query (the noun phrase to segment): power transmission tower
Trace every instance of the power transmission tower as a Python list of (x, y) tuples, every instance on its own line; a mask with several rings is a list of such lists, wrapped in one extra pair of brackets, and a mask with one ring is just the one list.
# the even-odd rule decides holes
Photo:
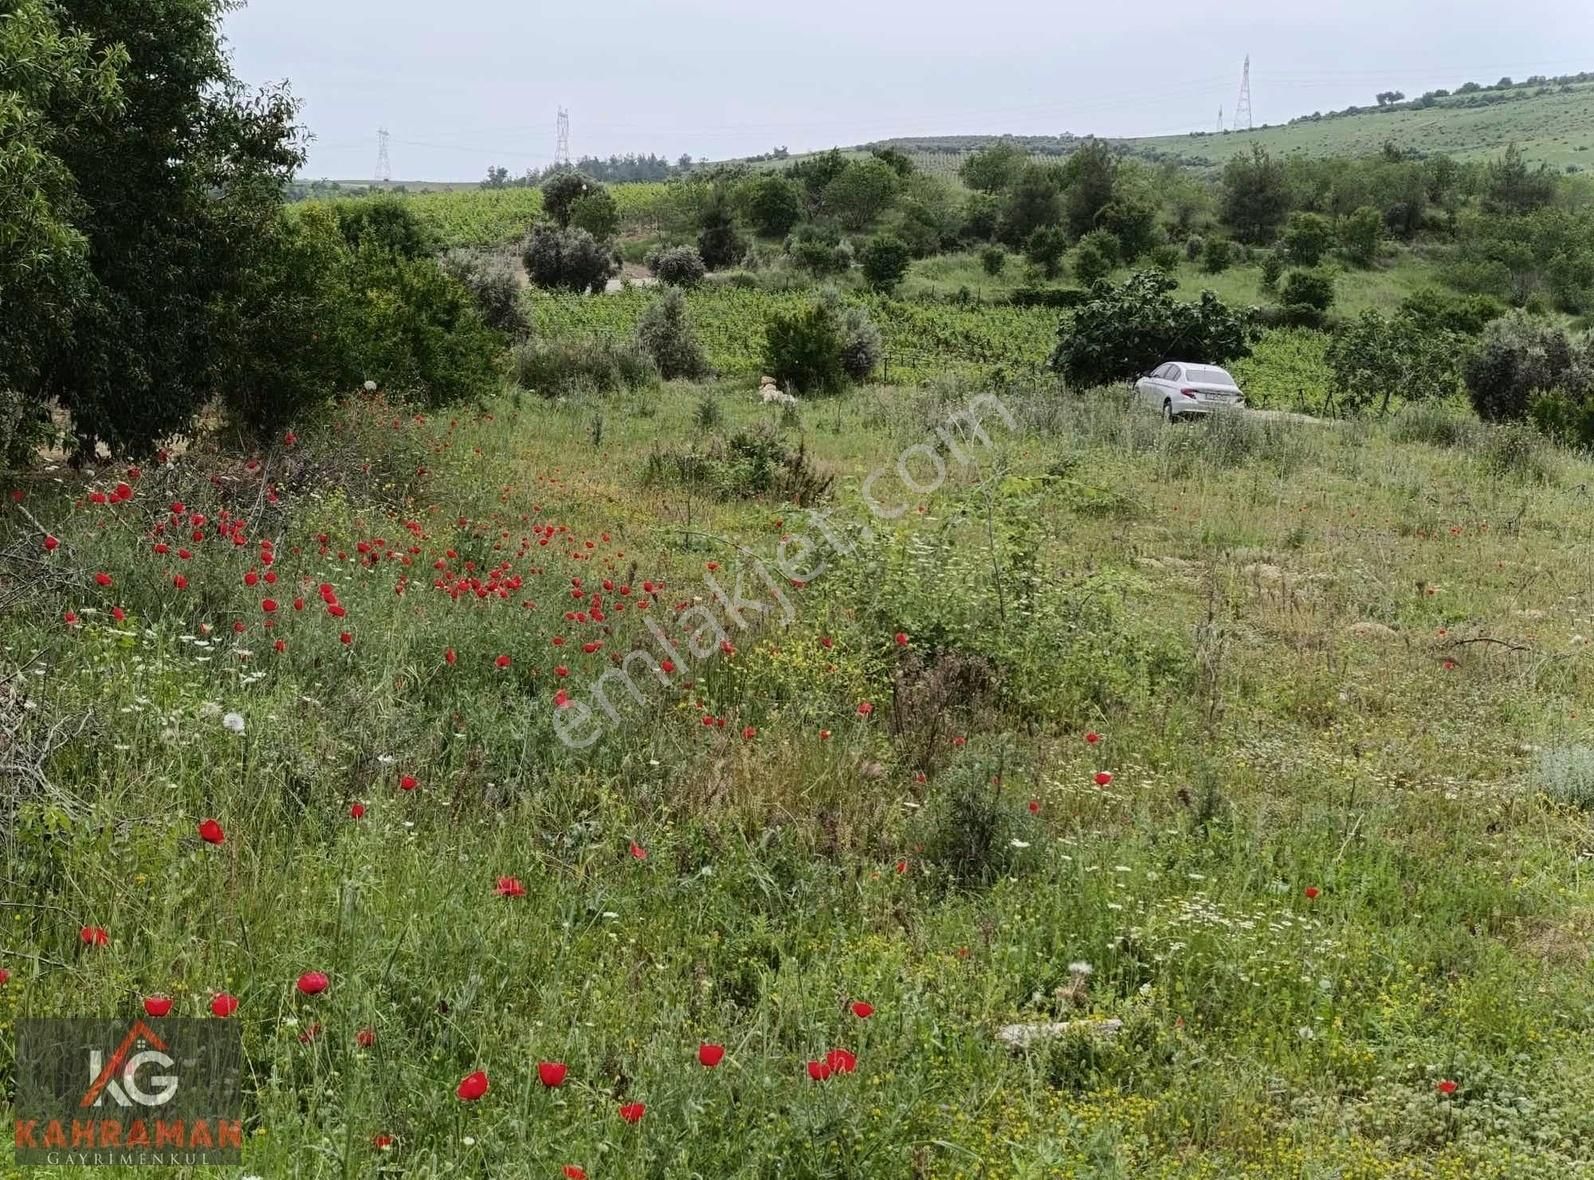
[(570, 162), (570, 128), (569, 113), (565, 108), (559, 107), (557, 117), (557, 135), (556, 142), (555, 163), (562, 166), (568, 166)]
[(390, 133), (385, 127), (378, 130), (379, 150), (375, 179), (380, 183), (391, 183), (392, 174), (389, 145)]
[(1253, 122), (1249, 76), (1249, 55), (1245, 57), (1239, 97), (1231, 126), (1238, 131), (1243, 121), (1246, 130), (1253, 130)]
[(1220, 105), (1217, 122), (1217, 132), (1221, 134), (1224, 130), (1224, 111), (1222, 106)]

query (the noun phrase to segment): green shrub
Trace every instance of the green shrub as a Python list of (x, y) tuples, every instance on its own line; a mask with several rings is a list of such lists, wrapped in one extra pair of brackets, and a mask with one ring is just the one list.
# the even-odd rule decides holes
[(1469, 398), (1480, 417), (1489, 422), (1520, 421), (1526, 417), (1534, 395), (1569, 386), (1573, 368), (1572, 344), (1562, 328), (1516, 311), (1489, 324), (1478, 344), (1465, 360), (1463, 375)]
[(801, 188), (785, 177), (774, 173), (758, 179), (747, 191), (745, 206), (747, 214), (755, 233), (765, 238), (784, 238), (802, 217)]
[(1335, 296), (1333, 277), (1325, 272), (1312, 270), (1294, 270), (1286, 274), (1280, 286), (1280, 300), (1285, 307), (1307, 307), (1319, 312), (1327, 312), (1333, 305)]
[(524, 248), (523, 261), (533, 284), (543, 288), (569, 290), (577, 293), (600, 292), (616, 269), (614, 256), (584, 229), (560, 229), (545, 224), (534, 226)]
[(543, 181), (540, 187), (543, 211), (561, 228), (569, 228), (572, 224), (575, 205), (583, 198), (604, 188), (600, 183), (572, 170), (564, 170), (555, 173)]
[(1535, 779), (1539, 789), (1549, 799), (1587, 811), (1594, 811), (1594, 750), (1586, 746), (1572, 745), (1551, 748), (1540, 753)]
[(1186, 239), (1184, 247), (1184, 256), (1187, 261), (1196, 262), (1202, 255), (1205, 248), (1205, 239), (1199, 235), (1192, 235)]
[(637, 343), (640, 349), (651, 358), (664, 379), (699, 379), (708, 373), (708, 364), (689, 319), (686, 298), (681, 290), (672, 288), (652, 303), (642, 315), (637, 328)]
[(1282, 256), (1276, 251), (1269, 251), (1264, 254), (1261, 266), (1261, 283), (1265, 292), (1274, 290), (1283, 275), (1285, 268), (1285, 262)]
[(524, 389), (548, 397), (563, 396), (586, 392), (605, 393), (651, 386), (659, 380), (658, 371), (651, 358), (634, 343), (617, 343), (595, 337), (524, 343), (514, 353), (513, 363), (515, 380)]
[(1072, 268), (1075, 278), (1083, 284), (1092, 285), (1104, 279), (1118, 266), (1119, 252), (1117, 240), (1109, 233), (1103, 230), (1094, 230), (1083, 237), (1076, 248)]
[(1178, 247), (1170, 243), (1164, 243), (1152, 248), (1149, 254), (1149, 260), (1154, 267), (1167, 273), (1172, 273), (1177, 270), (1181, 259), (1181, 255)]
[(1319, 214), (1308, 212), (1295, 212), (1290, 215), (1280, 240), (1279, 247), (1289, 262), (1295, 265), (1308, 268), (1317, 266), (1332, 245), (1335, 237), (1333, 225), (1327, 218)]
[(840, 274), (850, 269), (853, 259), (851, 250), (841, 239), (838, 230), (833, 226), (813, 222), (802, 224), (786, 242), (786, 251), (796, 265), (817, 277)]
[(1563, 390), (1556, 389), (1537, 394), (1532, 398), (1529, 409), (1529, 419), (1544, 435), (1570, 447), (1584, 449), (1594, 448), (1594, 399), (1574, 397)]
[[(738, 431), (728, 439), (713, 439), (705, 450), (656, 450), (649, 455), (643, 474), (645, 483), (691, 487), (724, 500), (768, 498), (805, 507), (822, 501), (833, 487), (834, 476), (816, 465), (803, 443), (792, 449), (767, 425), (748, 431)], [(718, 421), (717, 407), (708, 417)]]
[(509, 260), (498, 254), (481, 250), (457, 249), (448, 252), (441, 261), (444, 270), (470, 292), (485, 323), (513, 339), (522, 339), (529, 334), (530, 326), (522, 304), (520, 278)]
[(355, 250), (368, 245), (406, 259), (418, 259), (429, 255), (437, 248), (433, 235), (414, 213), (412, 208), (404, 199), (391, 196), (377, 196), (339, 203), (335, 208), (338, 227), (350, 249)]
[(1206, 239), (1203, 246), (1201, 257), (1201, 268), (1205, 273), (1216, 274), (1224, 272), (1234, 263), (1234, 244), (1230, 239), (1213, 236)]
[(789, 313), (774, 313), (766, 324), (765, 368), (789, 393), (828, 394), (839, 392), (846, 385), (847, 375), (843, 360), (843, 336), (836, 315), (825, 301), (817, 301), (805, 309)]
[(1355, 265), (1363, 267), (1371, 266), (1376, 258), (1383, 230), (1383, 221), (1377, 209), (1370, 206), (1361, 206), (1344, 219), (1339, 228), (1339, 242), (1345, 257)]
[(1552, 481), (1553, 469), (1545, 438), (1530, 424), (1523, 422), (1508, 422), (1490, 427), (1486, 437), (1483, 450), (1484, 465), (1489, 472), (1498, 477), (1525, 483), (1548, 483)]
[(1500, 301), (1490, 296), (1474, 294), (1454, 294), (1434, 288), (1424, 288), (1405, 298), (1400, 305), (1400, 312), (1428, 330), (1445, 330), (1469, 336), (1478, 336), (1490, 322), (1504, 315), (1508, 308)]
[(615, 200), (606, 188), (596, 185), (573, 202), (570, 208), (569, 223), (571, 227), (585, 230), (600, 242), (605, 242), (613, 237), (619, 226), (619, 212)]
[(865, 278), (873, 290), (888, 293), (897, 288), (906, 274), (911, 261), (911, 253), (908, 247), (901, 239), (891, 235), (880, 235), (871, 239), (859, 253), (858, 260)]
[(715, 187), (699, 215), (698, 252), (706, 268), (711, 271), (733, 266), (740, 262), (746, 252), (746, 244), (737, 230), (731, 205), (723, 189)]
[(1007, 251), (999, 245), (992, 244), (983, 248), (980, 253), (980, 261), (984, 273), (993, 278), (999, 276), (1004, 269), (1007, 259)]
[(1062, 259), (1068, 245), (1067, 235), (1061, 226), (1048, 226), (1035, 229), (1025, 244), (1026, 259), (1048, 280), (1056, 278), (1060, 272)]
[(1415, 402), (1404, 405), (1390, 421), (1389, 432), (1392, 439), (1404, 443), (1419, 442), (1438, 447), (1457, 449), (1471, 448), (1478, 442), (1481, 428), (1477, 418), (1442, 404), (1430, 402)]
[(682, 245), (652, 252), (647, 259), (648, 268), (660, 282), (670, 287), (691, 288), (700, 284), (708, 271), (701, 256), (694, 246)]
[(877, 368), (883, 354), (883, 337), (863, 306), (851, 305), (839, 310), (841, 328), (841, 359), (842, 367), (848, 378), (856, 382), (866, 381)]

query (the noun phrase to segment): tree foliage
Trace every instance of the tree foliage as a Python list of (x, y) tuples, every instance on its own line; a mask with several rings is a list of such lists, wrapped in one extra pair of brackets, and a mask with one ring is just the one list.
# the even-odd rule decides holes
[(1209, 290), (1194, 304), (1172, 298), (1177, 282), (1158, 271), (1136, 272), (1115, 288), (1099, 291), (1095, 297), (1072, 311), (1060, 325), (1058, 343), (1048, 364), (1072, 388), (1080, 390), (1135, 378), (1171, 358), (1182, 358), (1220, 365), (1249, 354), (1249, 330), (1245, 317), (1229, 308)]
[(700, 379), (708, 373), (708, 363), (691, 323), (685, 296), (681, 290), (672, 288), (666, 291), (648, 307), (638, 323), (636, 333), (638, 346), (652, 359), (664, 379)]
[(1236, 155), (1226, 164), (1222, 174), (1222, 219), (1240, 241), (1256, 244), (1264, 244), (1271, 241), (1290, 209), (1291, 199), (1284, 167), (1276, 161), (1259, 145), (1253, 145), (1250, 155)]
[(523, 251), (523, 261), (532, 283), (543, 288), (568, 290), (579, 293), (601, 292), (616, 268), (613, 255), (588, 232), (581, 229), (561, 229), (545, 223), (533, 227)]
[(843, 361), (843, 337), (838, 317), (825, 300), (819, 300), (804, 308), (788, 313), (775, 313), (766, 323), (765, 365), (785, 390), (798, 393), (827, 394), (839, 392), (846, 384), (847, 376)]
[(872, 289), (889, 294), (898, 287), (907, 273), (912, 257), (908, 247), (901, 239), (891, 235), (879, 235), (867, 242), (859, 253), (858, 260), (863, 274)]
[(1402, 312), (1389, 317), (1370, 309), (1332, 335), (1325, 357), (1334, 375), (1337, 400), (1342, 408), (1356, 413), (1376, 404), (1380, 415), (1386, 414), (1395, 397), (1408, 401), (1437, 400), (1456, 395), (1461, 387), (1462, 338), (1451, 332), (1427, 327), (1416, 318)]

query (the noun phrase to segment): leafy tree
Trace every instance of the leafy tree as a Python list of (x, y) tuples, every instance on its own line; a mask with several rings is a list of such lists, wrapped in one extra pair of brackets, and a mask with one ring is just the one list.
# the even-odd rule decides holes
[(902, 239), (909, 247), (915, 257), (926, 257), (956, 247), (961, 227), (959, 205), (949, 186), (925, 174), (915, 173), (905, 181), (895, 203), (895, 211), (886, 221), (887, 231)]
[(1115, 238), (1105, 230), (1095, 230), (1085, 236), (1077, 246), (1072, 267), (1074, 275), (1080, 283), (1090, 286), (1106, 278), (1119, 264), (1118, 244)]
[[(115, 116), (122, 100), (118, 71), (128, 62), (121, 46), (96, 48), (91, 38), (60, 28), (54, 8), (41, 0), (17, 4), (0, 21), (0, 177), (0, 306), (0, 390), (18, 390), (28, 395), (27, 417), (42, 413), (42, 381), (47, 355), (70, 347), (72, 315), (93, 286), (87, 238), (76, 224), (85, 212), (71, 172), (58, 153), (86, 125)], [(7, 443), (27, 442), (16, 433), (18, 421), (0, 421)]]
[(523, 262), (533, 284), (544, 288), (569, 290), (578, 293), (601, 292), (615, 268), (613, 255), (583, 229), (563, 229), (543, 224), (534, 227), (523, 251)]
[(982, 193), (995, 194), (1004, 192), (1013, 185), (1029, 162), (1028, 154), (1015, 144), (1004, 141), (974, 152), (965, 158), (959, 169), (960, 177), (968, 187)]
[[(268, 270), (285, 186), (302, 160), (292, 98), (279, 89), (249, 94), (233, 76), (220, 39), (223, 0), (74, 0), (68, 8), (14, 0), (5, 5), (0, 62), (0, 163), (4, 163), (0, 258), (8, 258), (16, 242), (32, 253), (21, 288), (42, 298), (19, 312), (14, 290), (4, 290), (5, 320), (66, 309), (68, 330), (29, 336), (20, 360), (0, 359), (0, 366), (22, 370), (22, 392), (36, 405), (54, 397), (71, 412), (80, 455), (98, 440), (124, 450), (138, 450), (185, 426), (240, 358), (240, 324), (256, 319), (253, 302), (264, 295), (254, 277)], [(43, 196), (13, 221), (10, 206), (18, 194)]]
[(579, 197), (569, 207), (569, 226), (587, 231), (600, 242), (612, 239), (619, 226), (619, 213), (617, 203), (606, 187), (596, 186)]
[(1069, 156), (1063, 168), (1062, 180), (1067, 189), (1066, 208), (1067, 226), (1076, 239), (1098, 227), (1098, 218), (1118, 197), (1119, 158), (1104, 140), (1091, 139)]
[(639, 321), (636, 333), (637, 345), (653, 360), (664, 379), (700, 379), (708, 373), (708, 363), (691, 324), (685, 294), (679, 289), (672, 288), (650, 304)]
[(856, 231), (868, 228), (889, 208), (901, 186), (901, 178), (889, 164), (872, 157), (867, 159), (851, 161), (824, 189), (822, 202), (824, 211), (835, 218), (844, 228)]
[(1005, 267), (1007, 256), (1006, 252), (1000, 245), (990, 245), (981, 250), (980, 255), (981, 266), (986, 275), (994, 278), (1000, 275)]
[(970, 195), (964, 204), (960, 236), (963, 240), (973, 242), (989, 242), (997, 236), (1003, 208), (1003, 200), (995, 195), (983, 192), (975, 192)]
[(572, 170), (563, 170), (555, 173), (543, 181), (540, 187), (544, 212), (561, 228), (570, 228), (575, 205), (578, 201), (589, 194), (602, 188), (598, 182)]
[(1060, 272), (1063, 257), (1068, 247), (1068, 236), (1061, 226), (1050, 226), (1036, 229), (1025, 245), (1025, 256), (1048, 279), (1055, 279)]
[(766, 238), (784, 238), (801, 219), (803, 209), (800, 187), (783, 175), (772, 174), (757, 179), (749, 188), (746, 200), (747, 215), (755, 233)]
[(719, 270), (739, 263), (746, 252), (746, 245), (736, 227), (731, 206), (723, 189), (715, 187), (700, 213), (698, 241), (698, 252), (708, 270)]
[(817, 212), (821, 210), (825, 189), (848, 167), (848, 159), (835, 147), (828, 151), (810, 156), (790, 166), (786, 171), (787, 175), (802, 186), (806, 202), (810, 210)]
[(1399, 313), (1388, 318), (1376, 310), (1369, 310), (1331, 336), (1325, 358), (1335, 377), (1335, 386), (1341, 406), (1356, 413), (1377, 403), (1379, 415), (1385, 414), (1396, 395), (1408, 401), (1442, 399), (1458, 393), (1461, 387), (1460, 373), (1461, 339), (1451, 332), (1429, 330), (1411, 316)]
[(1545, 165), (1530, 169), (1516, 144), (1512, 143), (1506, 149), (1501, 158), (1488, 166), (1484, 180), (1483, 203), (1487, 211), (1499, 214), (1524, 214), (1545, 207), (1554, 199), (1555, 179)]
[(870, 153), (874, 158), (889, 166), (904, 181), (916, 173), (916, 169), (912, 160), (906, 153), (894, 147), (873, 148)]
[(1262, 261), (1261, 270), (1261, 284), (1265, 292), (1275, 289), (1286, 268), (1285, 260), (1279, 252), (1273, 250), (1266, 253)]
[(1222, 173), (1222, 219), (1242, 242), (1265, 243), (1272, 239), (1290, 209), (1290, 194), (1285, 170), (1261, 145), (1253, 145), (1250, 155), (1237, 155), (1229, 160)]
[(1025, 167), (1007, 193), (998, 230), (999, 237), (1012, 248), (1022, 249), (1036, 229), (1061, 223), (1064, 215), (1062, 173), (1055, 165), (1030, 164)]
[(1333, 243), (1335, 235), (1332, 223), (1324, 215), (1308, 212), (1295, 212), (1290, 215), (1282, 235), (1280, 246), (1287, 260), (1294, 265), (1305, 267), (1315, 267), (1322, 259)]
[(1360, 267), (1371, 266), (1376, 258), (1382, 233), (1383, 223), (1377, 210), (1369, 206), (1364, 205), (1357, 208), (1340, 224), (1338, 234), (1340, 246), (1348, 260)]
[(843, 344), (841, 328), (836, 315), (824, 301), (816, 301), (806, 308), (788, 313), (776, 312), (766, 323), (765, 366), (785, 390), (801, 393), (825, 394), (840, 392), (847, 380), (842, 355)]
[(880, 235), (871, 239), (859, 253), (858, 260), (863, 273), (871, 288), (877, 291), (888, 293), (895, 290), (907, 273), (911, 259), (911, 253), (907, 245), (898, 238), (890, 235)]
[(647, 263), (654, 276), (662, 283), (670, 287), (691, 288), (701, 283), (705, 277), (707, 268), (695, 247), (683, 245), (653, 252), (648, 258)]
[(1208, 290), (1193, 304), (1172, 299), (1177, 282), (1159, 271), (1137, 272), (1117, 287), (1101, 291), (1089, 301), (1074, 309), (1060, 325), (1058, 343), (1048, 363), (1072, 388), (1081, 390), (1134, 378), (1173, 356), (1195, 358), (1218, 365), (1249, 355), (1249, 333), (1245, 321)]
[(1156, 222), (1156, 210), (1149, 202), (1125, 195), (1105, 205), (1096, 216), (1096, 227), (1108, 231), (1118, 242), (1122, 260), (1125, 264), (1132, 263), (1152, 249), (1158, 243), (1159, 233)]
[(1399, 306), (1399, 313), (1409, 318), (1422, 329), (1429, 332), (1444, 331), (1470, 337), (1479, 335), (1489, 323), (1505, 314), (1507, 309), (1500, 301), (1485, 295), (1458, 295), (1432, 288), (1424, 288), (1405, 298)]

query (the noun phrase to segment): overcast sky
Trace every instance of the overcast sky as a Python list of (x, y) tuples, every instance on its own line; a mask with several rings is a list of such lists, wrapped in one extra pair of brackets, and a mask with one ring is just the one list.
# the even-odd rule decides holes
[(618, 0), (554, 5), (528, 0), (254, 0), (226, 24), (238, 74), (253, 85), (286, 79), (303, 102), (303, 118), (314, 136), (306, 176), (359, 180), (374, 175), (378, 127), (389, 128), (394, 179), (471, 180), (496, 163), (517, 173), (553, 158), (557, 107), (569, 108), (573, 155), (635, 152), (720, 159), (787, 146), (794, 152), (902, 135), (993, 133), (1139, 135), (1209, 129), (1236, 105), (1243, 58), (1250, 53), (1252, 101), (1257, 124), (1371, 100), (1378, 90), (1397, 88), (1410, 94), (1467, 81), (1594, 70), (1594, 20), (1588, 0), (1174, 0), (1082, 4), (1043, 0), (805, 0), (761, 4), (753, 0)]

